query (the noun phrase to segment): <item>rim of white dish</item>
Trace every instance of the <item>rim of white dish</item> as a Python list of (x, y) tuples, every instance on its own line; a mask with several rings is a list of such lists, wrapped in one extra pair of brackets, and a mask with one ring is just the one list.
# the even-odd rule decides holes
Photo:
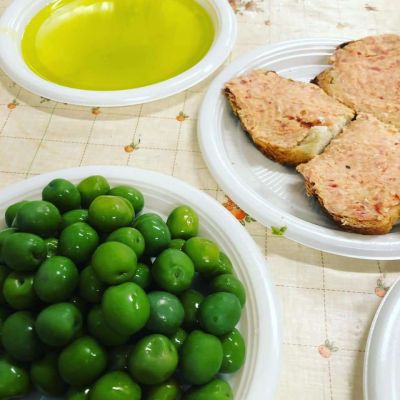
[[(377, 400), (381, 398), (379, 393), (385, 385), (389, 393), (394, 394), (391, 387), (388, 387), (386, 379), (387, 375), (386, 366), (382, 358), (384, 352), (387, 357), (389, 350), (387, 346), (393, 336), (398, 334), (397, 330), (394, 332), (390, 319), (391, 314), (386, 308), (399, 301), (398, 299), (400, 280), (400, 276), (391, 286), (389, 290), (385, 295), (378, 307), (370, 327), (365, 350), (363, 372), (363, 388), (364, 400)], [(383, 326), (383, 334), (376, 332), (378, 326)], [(384, 386), (381, 387), (376, 387), (377, 380)], [(388, 325), (389, 323), (389, 329), (386, 329)]]
[(215, 29), (215, 35), (214, 42), (205, 56), (194, 66), (175, 77), (150, 85), (133, 89), (109, 91), (97, 91), (76, 89), (60, 85), (46, 80), (35, 74), (25, 63), (20, 50), (20, 44), (25, 27), (30, 20), (40, 9), (49, 4), (49, 0), (32, 0), (28, 3), (24, 0), (14, 0), (6, 9), (0, 19), (0, 66), (9, 77), (18, 84), (33, 93), (55, 101), (84, 106), (98, 106), (109, 107), (141, 104), (171, 96), (192, 87), (206, 78), (211, 74), (223, 63), (230, 53), (236, 40), (237, 30), (237, 22), (233, 11), (228, 1), (214, 0), (195, 0), (209, 13), (213, 20)]
[(124, 184), (135, 184), (143, 190), (168, 200), (173, 199), (178, 204), (186, 203), (196, 209), (201, 220), (206, 221), (215, 236), (225, 243), (225, 250), (235, 258), (244, 261), (247, 268), (240, 268), (240, 274), (245, 285), (254, 289), (247, 291), (246, 313), (252, 321), (254, 332), (247, 332), (254, 345), (248, 347), (247, 370), (243, 381), (241, 380), (238, 390), (245, 393), (247, 399), (257, 399), (261, 396), (265, 399), (272, 399), (276, 391), (281, 357), (281, 323), (280, 306), (269, 274), (267, 262), (249, 233), (242, 226), (220, 203), (210, 196), (176, 178), (159, 173), (131, 167), (111, 166), (98, 165), (72, 168), (60, 170), (32, 177), (0, 190), (0, 209), (11, 203), (21, 200), (21, 196), (34, 195), (40, 195), (42, 189), (50, 180), (61, 177), (76, 182), (90, 175), (104, 175), (108, 180)]
[(266, 202), (257, 192), (236, 176), (234, 169), (226, 152), (219, 127), (221, 116), (217, 111), (224, 83), (236, 76), (261, 65), (267, 57), (273, 57), (280, 52), (292, 49), (301, 49), (310, 46), (338, 45), (349, 40), (349, 38), (307, 38), (305, 39), (286, 41), (270, 45), (263, 46), (245, 54), (234, 61), (221, 72), (210, 85), (204, 97), (200, 108), (198, 122), (198, 139), (202, 154), (210, 171), (221, 187), (237, 204), (243, 208), (261, 223), (267, 226), (278, 226), (287, 225), (286, 237), (312, 248), (344, 256), (365, 259), (374, 259), (387, 260), (400, 258), (400, 236), (394, 240), (396, 234), (378, 235), (364, 235), (332, 229), (314, 224), (281, 210), (271, 202)]

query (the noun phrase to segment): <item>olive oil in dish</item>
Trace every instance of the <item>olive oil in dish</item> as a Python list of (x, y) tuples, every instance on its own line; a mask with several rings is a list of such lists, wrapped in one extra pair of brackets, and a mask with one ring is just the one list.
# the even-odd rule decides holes
[(194, 0), (58, 0), (49, 4), (37, 13), (27, 25), (22, 40), (22, 54), (27, 65), (39, 76), (54, 83), (73, 88), (91, 90), (121, 90), (142, 87), (169, 79), (189, 69), (200, 61), (211, 47), (215, 34), (212, 19), (205, 9)]

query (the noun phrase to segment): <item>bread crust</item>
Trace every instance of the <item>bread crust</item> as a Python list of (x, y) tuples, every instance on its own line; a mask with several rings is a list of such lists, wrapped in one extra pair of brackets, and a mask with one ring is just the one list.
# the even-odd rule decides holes
[(400, 219), (400, 206), (393, 207), (390, 212), (389, 216), (383, 220), (373, 220), (361, 221), (354, 218), (351, 218), (329, 212), (325, 206), (324, 201), (319, 195), (312, 182), (306, 179), (305, 184), (306, 192), (308, 196), (312, 196), (316, 198), (324, 212), (328, 216), (342, 229), (346, 231), (367, 235), (381, 235), (389, 233), (392, 229), (393, 225)]
[[(255, 135), (247, 125), (251, 125), (248, 121), (248, 116), (244, 115), (240, 106), (237, 101), (237, 97), (228, 86), (229, 82), (224, 89), (224, 93), (230, 104), (233, 113), (237, 116), (244, 131), (257, 148), (266, 156), (272, 160), (284, 165), (293, 166), (309, 161), (315, 154), (301, 142), (296, 144), (291, 147), (284, 144), (280, 145), (260, 135)], [(348, 108), (333, 99), (329, 99), (322, 91), (317, 91), (317, 94), (326, 97), (328, 101), (336, 111), (338, 106), (342, 114), (340, 117), (344, 121), (341, 121), (343, 125), (354, 117), (354, 113)], [(302, 129), (307, 129), (310, 135), (311, 129), (317, 126), (318, 122), (313, 124), (299, 119), (299, 123)], [(278, 76), (274, 71), (253, 71), (262, 74), (272, 74)], [(325, 103), (324, 107), (325, 113), (329, 106)], [(335, 123), (339, 123), (339, 118), (336, 118)], [(279, 79), (289, 81), (279, 76)], [(274, 107), (271, 103), (270, 107)], [(334, 133), (330, 131), (330, 134)]]
[(352, 101), (348, 100), (349, 99), (344, 100), (340, 91), (338, 87), (333, 83), (337, 77), (334, 68), (330, 67), (325, 70), (315, 77), (312, 82), (320, 87), (329, 95), (344, 103), (347, 106), (354, 110), (355, 114), (360, 111), (356, 104)]
[(239, 108), (235, 100), (235, 97), (228, 87), (223, 90), (231, 106), (233, 112), (239, 119), (242, 128), (248, 137), (261, 152), (266, 156), (272, 160), (284, 165), (295, 166), (310, 160), (310, 156), (308, 154), (301, 151), (295, 148), (289, 149), (266, 142), (255, 140), (244, 124), (238, 113)]

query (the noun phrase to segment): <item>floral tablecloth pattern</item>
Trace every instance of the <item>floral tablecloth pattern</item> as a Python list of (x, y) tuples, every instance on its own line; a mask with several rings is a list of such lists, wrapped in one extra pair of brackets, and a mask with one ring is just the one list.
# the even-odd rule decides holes
[[(196, 139), (196, 121), (199, 104), (211, 78), (189, 90), (167, 99), (144, 105), (116, 108), (88, 108), (56, 103), (32, 94), (18, 86), (0, 71), (0, 188), (30, 176), (62, 168), (93, 164), (129, 165), (158, 171), (175, 176), (199, 188), (222, 203), (250, 233), (266, 256), (282, 307), (283, 321), (283, 361), (277, 398), (281, 400), (362, 400), (362, 369), (367, 335), (372, 318), (382, 298), (400, 272), (400, 261), (368, 261), (345, 258), (310, 249), (286, 239), (283, 230), (269, 230), (258, 223), (221, 191), (204, 164)], [(245, 52), (264, 44), (306, 37), (332, 37), (355, 38), (367, 35), (388, 32), (400, 33), (400, 15), (397, 0), (374, 0), (367, 3), (362, 0), (229, 0), (240, 24), (237, 43), (226, 64)], [(0, 14), (10, 1), (0, 0)], [(265, 368), (277, 368), (267, 360)]]

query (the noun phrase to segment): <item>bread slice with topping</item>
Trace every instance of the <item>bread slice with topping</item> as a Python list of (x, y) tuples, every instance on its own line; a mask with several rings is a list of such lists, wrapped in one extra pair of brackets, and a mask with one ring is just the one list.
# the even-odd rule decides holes
[(343, 229), (364, 234), (384, 234), (389, 232), (400, 216), (400, 133), (398, 129), (391, 125), (383, 123), (370, 114), (359, 114), (357, 118), (344, 128), (343, 132), (334, 139), (322, 154), (305, 164), (300, 165), (296, 168), (304, 177), (307, 194), (315, 197), (330, 216)]
[(295, 165), (308, 161), (321, 152), (354, 116), (354, 112), (347, 107), (328, 95), (316, 85), (292, 80), (283, 77), (272, 71), (260, 70), (255, 70), (246, 75), (235, 78), (225, 84), (225, 94), (228, 99), (244, 130), (250, 137), (257, 147), (268, 157), (282, 164)]
[(384, 35), (367, 37), (363, 39), (342, 44), (336, 50), (330, 60), (333, 66), (320, 74), (313, 80), (327, 93), (350, 107), (357, 112), (371, 113), (384, 122), (393, 124), (400, 129), (400, 35), (386, 34)]

